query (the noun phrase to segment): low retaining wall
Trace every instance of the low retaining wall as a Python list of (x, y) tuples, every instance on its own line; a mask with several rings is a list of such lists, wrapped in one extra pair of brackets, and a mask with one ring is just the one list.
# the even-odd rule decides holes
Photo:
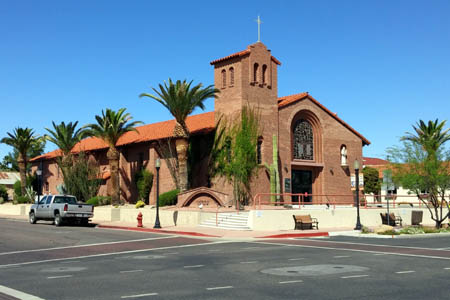
[[(270, 210), (254, 210), (250, 211), (249, 223), (252, 230), (290, 230), (294, 229), (294, 224), (293, 215), (311, 215), (311, 217), (318, 219), (320, 229), (329, 228), (354, 228), (356, 224), (356, 208), (338, 208), (336, 209), (310, 209)], [(403, 221), (403, 226), (407, 225), (411, 225), (411, 211), (416, 210), (423, 211), (423, 218), (422, 225), (427, 225), (434, 226), (435, 222), (431, 218), (428, 210), (419, 208), (396, 208), (389, 211), (401, 217)], [(386, 209), (382, 208), (378, 209), (360, 209), (360, 221), (363, 226), (373, 227), (382, 225), (380, 214), (386, 212)]]
[[(156, 217), (156, 209), (154, 208), (146, 207), (138, 209), (131, 207), (123, 207), (119, 208), (107, 207), (96, 207), (94, 210), (94, 215), (93, 222), (110, 221), (120, 221), (126, 223), (137, 224), (137, 215), (141, 212), (143, 216), (143, 222), (144, 226), (149, 227), (154, 225)], [(214, 213), (198, 211), (178, 210), (168, 210), (160, 209), (159, 214), (160, 223), (162, 227), (167, 226), (183, 226), (192, 227), (196, 226), (206, 219), (216, 216)]]
[[(308, 214), (312, 217), (318, 219), (320, 229), (333, 228), (333, 229), (346, 228), (354, 228), (356, 221), (356, 208), (348, 207), (343, 207), (334, 209), (320, 208), (314, 207), (314, 208), (263, 210), (250, 210), (248, 224), (252, 230), (261, 231), (293, 230), (294, 226), (293, 215), (304, 215)], [(94, 208), (93, 222), (121, 222), (131, 224), (137, 224), (137, 215), (141, 212), (143, 216), (143, 225), (150, 228), (154, 225), (156, 216), (156, 209), (148, 206), (137, 210), (133, 206), (116, 208), (108, 206)], [(197, 226), (204, 220), (215, 217), (217, 213), (211, 212), (184, 210), (172, 210), (160, 209), (160, 222), (162, 227), (176, 226), (193, 227)], [(389, 211), (403, 218), (403, 225), (411, 225), (411, 214), (413, 210), (423, 211), (423, 220), (421, 224), (426, 225), (434, 226), (435, 222), (431, 219), (429, 211), (425, 208), (396, 208)], [(363, 226), (373, 227), (381, 225), (380, 212), (386, 212), (385, 208), (377, 209), (360, 209), (360, 219)], [(31, 204), (14, 205), (7, 203), (0, 206), (0, 215), (27, 216), (30, 208)]]

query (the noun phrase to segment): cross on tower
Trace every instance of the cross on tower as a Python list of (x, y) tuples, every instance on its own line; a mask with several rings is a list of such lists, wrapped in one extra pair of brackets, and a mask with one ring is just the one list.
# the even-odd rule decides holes
[(254, 20), (257, 22), (258, 26), (258, 38), (257, 42), (260, 42), (260, 29), (262, 21), (261, 20), (259, 14), (257, 20)]

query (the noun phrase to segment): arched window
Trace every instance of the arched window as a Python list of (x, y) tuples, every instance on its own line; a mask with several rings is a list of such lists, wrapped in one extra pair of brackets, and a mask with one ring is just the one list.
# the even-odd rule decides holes
[(263, 138), (261, 137), (258, 138), (257, 147), (257, 162), (258, 164), (262, 164), (262, 148)]
[(294, 149), (293, 153), (294, 159), (311, 160), (315, 159), (313, 154), (314, 152), (313, 146), (314, 142), (312, 125), (307, 121), (303, 119), (299, 119), (295, 124), (293, 131), (293, 138), (294, 142), (293, 145)]
[(254, 64), (253, 77), (253, 82), (257, 83), (256, 82), (258, 81), (258, 76), (257, 78), (258, 72), (258, 67), (259, 67), (258, 63), (256, 63)]
[(229, 68), (230, 80), (230, 86), (233, 86), (234, 84), (234, 68), (232, 67)]
[(266, 79), (267, 79), (266, 77), (267, 65), (263, 65), (262, 68), (262, 84), (266, 84)]
[(347, 149), (346, 145), (342, 145), (340, 150), (341, 160), (341, 164), (342, 166), (346, 166), (348, 165), (347, 158)]
[(226, 71), (224, 68), (221, 73), (222, 73), (222, 88), (225, 88), (226, 86)]

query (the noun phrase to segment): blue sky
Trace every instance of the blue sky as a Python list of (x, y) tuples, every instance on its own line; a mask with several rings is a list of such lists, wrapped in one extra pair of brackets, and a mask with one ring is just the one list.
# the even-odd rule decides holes
[[(386, 148), (398, 144), (398, 139), (420, 119), (449, 119), (450, 103), (450, 1), (224, 1), (20, 1), (0, 1), (0, 138), (18, 126), (34, 128), (37, 134), (45, 134), (45, 127), (51, 128), (51, 122), (79, 121), (81, 125), (94, 122), (94, 116), (107, 107), (114, 109), (126, 107), (135, 119), (148, 123), (172, 119), (168, 113), (158, 102), (137, 98), (140, 93), (147, 92), (168, 78), (193, 80), (208, 85), (213, 83), (213, 70), (210, 61), (244, 49), (257, 40), (257, 14), (262, 18), (261, 40), (282, 63), (278, 73), (279, 97), (306, 91), (370, 140), (372, 144), (364, 149), (364, 156), (384, 157)], [(0, 159), (13, 149), (6, 145), (0, 144)], [(207, 111), (213, 110), (213, 100), (208, 100)], [(56, 149), (52, 144), (47, 144), (47, 150)]]

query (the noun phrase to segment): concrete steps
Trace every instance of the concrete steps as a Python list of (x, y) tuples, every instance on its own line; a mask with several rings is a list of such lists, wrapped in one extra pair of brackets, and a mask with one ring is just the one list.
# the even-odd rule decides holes
[(208, 219), (202, 222), (199, 226), (204, 227), (217, 228), (231, 230), (251, 230), (248, 224), (248, 220), (249, 216), (248, 212), (242, 212), (238, 213), (219, 213), (217, 216), (217, 221), (215, 216)]

